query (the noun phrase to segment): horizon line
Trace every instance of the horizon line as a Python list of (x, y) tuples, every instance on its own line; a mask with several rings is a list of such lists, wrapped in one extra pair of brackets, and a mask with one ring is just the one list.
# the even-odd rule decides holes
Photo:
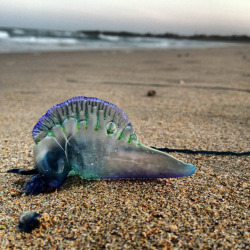
[(214, 37), (214, 36), (219, 37), (243, 37), (250, 38), (250, 35), (249, 35), (242, 33), (236, 33), (238, 32), (226, 34), (210, 33), (195, 32), (191, 34), (187, 35), (182, 34), (184, 33), (171, 32), (167, 31), (163, 32), (149, 32), (151, 31), (143, 32), (138, 32), (126, 30), (114, 30), (94, 29), (79, 29), (71, 30), (67, 29), (63, 30), (63, 29), (43, 28), (36, 28), (28, 27), (30, 28), (25, 27), (9, 26), (0, 26), (0, 29), (17, 29), (36, 30), (57, 31), (79, 32), (89, 32), (102, 34), (105, 33), (122, 33), (140, 36), (146, 36), (146, 35), (155, 37), (160, 36), (164, 36), (168, 35), (173, 36), (178, 36), (179, 38), (183, 37), (184, 38), (188, 38), (197, 36)]

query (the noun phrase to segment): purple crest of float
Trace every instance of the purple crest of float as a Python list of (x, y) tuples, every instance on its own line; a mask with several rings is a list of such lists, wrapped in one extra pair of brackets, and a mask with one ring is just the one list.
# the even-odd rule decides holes
[[(57, 124), (60, 125), (64, 122), (60, 116), (59, 110), (60, 111), (61, 109), (62, 113), (62, 114), (66, 116), (66, 118), (71, 117), (78, 118), (76, 114), (73, 117), (72, 114), (75, 110), (76, 111), (75, 113), (79, 113), (79, 109), (74, 110), (74, 105), (78, 103), (79, 104), (80, 102), (80, 109), (83, 110), (83, 105), (87, 104), (88, 103), (93, 106), (97, 106), (98, 109), (102, 109), (110, 107), (116, 109), (118, 113), (124, 117), (128, 122), (129, 123), (129, 119), (124, 112), (120, 108), (113, 104), (98, 98), (93, 97), (77, 96), (79, 97), (74, 97), (67, 100), (59, 104), (55, 105), (48, 110), (45, 115), (42, 116), (34, 127), (32, 132), (32, 136), (35, 141), (36, 134), (37, 135), (43, 132), (49, 132), (52, 127), (53, 126)], [(63, 109), (68, 106), (71, 110), (71, 115), (68, 113), (70, 113), (68, 109)], [(59, 122), (55, 123), (56, 119)]]

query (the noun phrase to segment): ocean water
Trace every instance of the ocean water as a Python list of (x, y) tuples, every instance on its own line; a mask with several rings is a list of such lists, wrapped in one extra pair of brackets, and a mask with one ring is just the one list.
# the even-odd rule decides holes
[(102, 34), (86, 34), (78, 32), (64, 31), (39, 30), (33, 29), (7, 28), (0, 28), (0, 53), (23, 52), (59, 51), (88, 50), (115, 49), (160, 49), (183, 48), (201, 48), (221, 46), (225, 45), (225, 43), (219, 42), (209, 42), (189, 40), (182, 40), (162, 38), (144, 37), (109, 36)]

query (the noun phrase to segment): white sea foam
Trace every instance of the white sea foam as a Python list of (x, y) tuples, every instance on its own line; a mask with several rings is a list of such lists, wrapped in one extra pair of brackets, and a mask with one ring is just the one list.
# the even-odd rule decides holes
[(0, 39), (5, 39), (9, 38), (9, 36), (8, 32), (4, 31), (1, 31), (0, 29)]
[(51, 45), (49, 44), (67, 45), (72, 45), (77, 44), (77, 40), (72, 38), (61, 38), (43, 37), (38, 37), (30, 36), (28, 37), (15, 37), (11, 38), (12, 41), (18, 43), (35, 44), (44, 44)]
[(100, 34), (98, 35), (99, 39), (112, 42), (117, 42), (121, 39), (120, 38), (119, 36), (114, 36), (108, 35)]
[(13, 32), (15, 35), (24, 35), (25, 33), (25, 31), (21, 29), (14, 29)]

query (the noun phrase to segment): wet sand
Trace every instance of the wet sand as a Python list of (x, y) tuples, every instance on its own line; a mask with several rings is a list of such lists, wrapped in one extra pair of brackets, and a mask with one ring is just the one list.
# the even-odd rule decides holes
[[(19, 192), (29, 177), (5, 173), (10, 168), (29, 169), (33, 167), (33, 142), (31, 132), (38, 119), (52, 106), (75, 96), (88, 96), (97, 97), (113, 103), (125, 111), (135, 128), (140, 141), (149, 146), (199, 150), (233, 151), (238, 152), (250, 151), (250, 96), (250, 46), (243, 45), (221, 48), (178, 50), (102, 51), (8, 54), (0, 54), (0, 169), (1, 173), (0, 200), (0, 243), (2, 250), (9, 247), (16, 248), (74, 249), (85, 248), (137, 249), (142, 247), (150, 249), (169, 248), (249, 248), (249, 157), (198, 155), (171, 153), (174, 157), (196, 166), (196, 173), (189, 177), (174, 179), (142, 180), (109, 180), (93, 181), (83, 180), (77, 177), (69, 177), (64, 185), (55, 191), (35, 196), (28, 196)], [(17, 228), (18, 220), (21, 213), (30, 209), (42, 214), (41, 226), (30, 234), (20, 233)], [(152, 97), (147, 96), (148, 90), (156, 90), (156, 95)]]

